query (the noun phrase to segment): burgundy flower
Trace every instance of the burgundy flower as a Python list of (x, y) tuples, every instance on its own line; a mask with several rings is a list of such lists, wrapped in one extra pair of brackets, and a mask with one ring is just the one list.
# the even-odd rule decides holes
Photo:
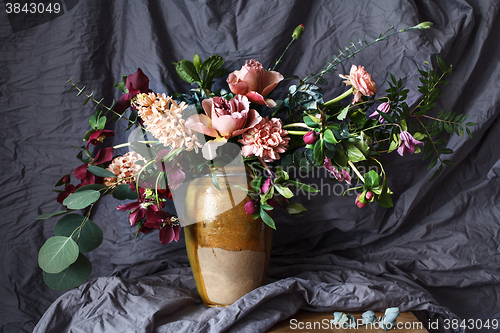
[(244, 208), (247, 214), (249, 215), (253, 215), (253, 214), (258, 212), (259, 210), (259, 201), (257, 200), (249, 200), (244, 206)]
[(179, 239), (181, 228), (179, 224), (173, 221), (173, 216), (168, 213), (160, 210), (146, 215), (146, 221), (143, 226), (143, 227), (151, 229), (155, 229), (159, 230), (159, 236), (161, 244), (166, 245), (174, 240), (177, 242)]
[[(139, 188), (139, 199), (135, 202), (123, 205), (116, 206), (119, 211), (126, 211), (130, 210), (129, 217), (129, 221), (131, 226), (135, 226), (138, 222), (146, 218), (145, 225), (149, 220), (151, 226), (155, 225), (156, 218), (154, 213), (159, 211), (164, 206), (164, 202), (160, 202), (161, 207), (159, 207), (154, 199), (146, 199), (146, 192), (144, 188)], [(142, 232), (146, 233), (145, 231)]]
[(422, 145), (425, 143), (423, 142), (415, 139), (410, 133), (406, 131), (402, 131), (400, 134), (401, 144), (399, 148), (397, 150), (400, 155), (403, 156), (404, 152), (408, 153), (413, 154), (415, 150), (415, 145)]
[(81, 185), (94, 184), (98, 179), (98, 183), (102, 183), (102, 177), (97, 177), (93, 174), (88, 171), (87, 170), (88, 165), (99, 165), (111, 161), (113, 157), (113, 147), (101, 148), (92, 161), (84, 164), (76, 168), (74, 172), (75, 177), (81, 180)]
[(318, 140), (319, 138), (319, 134), (314, 131), (308, 131), (303, 137), (304, 142), (309, 145), (315, 144)]
[(144, 74), (139, 67), (138, 70), (133, 74), (127, 76), (126, 83), (126, 87), (129, 93), (125, 93), (117, 102), (114, 108), (115, 112), (122, 114), (125, 110), (131, 106), (131, 101), (133, 97), (140, 93), (146, 93), (150, 92), (149, 85), (149, 78)]
[(57, 202), (63, 204), (64, 198), (65, 200), (68, 196), (76, 191), (76, 187), (73, 185), (70, 184), (66, 186), (64, 192), (60, 193), (57, 198)]
[(325, 158), (323, 167), (330, 172), (339, 182), (341, 182), (345, 180), (348, 184), (351, 184), (351, 177), (348, 171), (344, 169), (340, 172), (336, 167), (332, 165), (331, 160), (326, 157)]
[(87, 144), (86, 148), (88, 149), (89, 148), (89, 144), (93, 144), (95, 146), (102, 142), (106, 137), (110, 137), (115, 135), (113, 130), (102, 129), (104, 130), (97, 130), (90, 134)]

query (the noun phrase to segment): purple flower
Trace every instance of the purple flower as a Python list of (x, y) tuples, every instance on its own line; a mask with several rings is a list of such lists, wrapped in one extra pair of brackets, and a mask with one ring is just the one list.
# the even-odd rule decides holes
[(314, 131), (308, 131), (303, 137), (304, 142), (309, 145), (316, 143), (319, 138), (319, 134)]
[(415, 139), (410, 133), (406, 131), (402, 131), (400, 134), (401, 144), (397, 150), (400, 155), (403, 156), (404, 152), (408, 153), (413, 154), (415, 150), (415, 145), (423, 145), (424, 143), (420, 141)]
[(343, 168), (341, 172), (337, 170), (337, 168), (332, 165), (331, 160), (326, 157), (325, 156), (324, 164), (324, 168), (326, 169), (340, 182), (345, 180), (348, 184), (351, 184), (351, 178), (349, 172)]
[[(377, 111), (374, 112), (369, 116), (370, 118), (375, 117), (378, 115), (379, 115), (379, 111), (384, 113), (388, 113), (390, 110), (390, 104), (386, 102), (384, 102), (377, 107)], [(384, 119), (383, 118), (382, 116), (379, 116), (379, 122), (382, 123)]]

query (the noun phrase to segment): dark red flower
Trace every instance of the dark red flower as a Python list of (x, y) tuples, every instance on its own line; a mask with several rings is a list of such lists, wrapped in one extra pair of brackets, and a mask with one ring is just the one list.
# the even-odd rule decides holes
[(90, 134), (87, 144), (86, 148), (88, 149), (89, 148), (89, 144), (93, 144), (95, 146), (102, 142), (106, 137), (110, 137), (115, 135), (113, 130), (102, 129), (104, 130), (97, 130)]
[(125, 93), (117, 102), (114, 108), (115, 112), (122, 114), (125, 110), (131, 106), (131, 101), (133, 97), (140, 93), (145, 93), (150, 92), (149, 85), (149, 78), (144, 74), (140, 68), (133, 74), (127, 76), (126, 83), (126, 87), (129, 93)]
[(111, 161), (113, 157), (113, 147), (101, 148), (92, 161), (84, 164), (76, 168), (74, 172), (75, 177), (81, 180), (81, 184), (83, 185), (99, 183), (103, 183), (103, 179), (101, 177), (97, 177), (93, 174), (88, 171), (87, 170), (88, 165), (99, 165)]
[(60, 193), (57, 198), (57, 202), (63, 204), (64, 198), (65, 200), (68, 196), (76, 191), (76, 187), (73, 185), (70, 184), (66, 186), (64, 192)]

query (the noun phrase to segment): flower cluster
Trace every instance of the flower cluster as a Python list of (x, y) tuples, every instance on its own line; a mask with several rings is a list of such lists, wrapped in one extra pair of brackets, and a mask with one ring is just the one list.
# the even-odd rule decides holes
[[(178, 241), (183, 221), (166, 209), (168, 200), (173, 200), (172, 193), (186, 181), (211, 173), (214, 186), (218, 188), (216, 168), (242, 160), (252, 179), (247, 194), (249, 199), (244, 206), (246, 213), (262, 219), (270, 227), (275, 228), (273, 218), (266, 212), (279, 208), (290, 214), (300, 214), (307, 209), (295, 201), (293, 190), (315, 192), (319, 190), (290, 176), (287, 171), (291, 168), (308, 171), (322, 167), (333, 180), (345, 183), (346, 191), (358, 192), (352, 206), (362, 208), (373, 202), (388, 208), (393, 207), (392, 194), (383, 161), (422, 152), (424, 159), (431, 158), (430, 169), (438, 164), (434, 177), (450, 162), (441, 156), (452, 153), (451, 149), (437, 147), (447, 142), (437, 138), (443, 129), (450, 133), (462, 133), (475, 123), (461, 124), (468, 117), (442, 111), (436, 116), (428, 116), (442, 92), (439, 87), (447, 84), (443, 77), (452, 71), (438, 56), (439, 75), (435, 69), (419, 69), (421, 101), (412, 109), (405, 102), (409, 90), (391, 74), (384, 95), (380, 96), (374, 79), (364, 66), (352, 64), (348, 75), (339, 74), (348, 89), (337, 97), (325, 102), (319, 85), (328, 83), (323, 76), (364, 49), (347, 48), (322, 70), (291, 85), (283, 99), (273, 95), (275, 88), (284, 82), (284, 76), (275, 69), (292, 43), (305, 33), (301, 24), (295, 30), (287, 48), (269, 71), (256, 59), (247, 59), (240, 69), (227, 74), (222, 56), (213, 55), (203, 61), (196, 53), (192, 61), (186, 59), (173, 64), (182, 80), (199, 86), (186, 93), (167, 94), (150, 91), (148, 78), (140, 68), (115, 86), (124, 92), (114, 107), (104, 107), (105, 112), (98, 111), (89, 118), (91, 129), (83, 136), (86, 143), (78, 157), (83, 163), (71, 173), (62, 177), (57, 186), (65, 185), (56, 199), (67, 209), (39, 217), (46, 218), (88, 208), (87, 215), (68, 214), (57, 223), (65, 223), (69, 218), (76, 227), (71, 235), (78, 233), (78, 241), (86, 244), (86, 250), (100, 245), (94, 236), (99, 234), (99, 227), (87, 218), (94, 203), (109, 193), (118, 200), (132, 200), (117, 206), (118, 211), (127, 211), (130, 225), (137, 228), (137, 234), (158, 230), (161, 244)], [(127, 129), (136, 128), (130, 142), (109, 146), (115, 132), (105, 127), (113, 119), (129, 121)], [(56, 263), (42, 261), (40, 265), (46, 273), (59, 273), (78, 259), (78, 249), (69, 260)], [(228, 89), (212, 90), (215, 78), (224, 78)], [(49, 239), (50, 246), (40, 251), (46, 258), (51, 256), (45, 252), (57, 247), (58, 239)], [(420, 24), (393, 33), (430, 28), (431, 24)], [(130, 152), (113, 157), (119, 148), (130, 147)], [(91, 145), (106, 145), (94, 154), (88, 150)], [(389, 37), (385, 32), (367, 46)], [(76, 185), (71, 184), (71, 174), (81, 182)], [(84, 92), (71, 81), (79, 96)], [(93, 97), (87, 94), (86, 104)], [(92, 231), (81, 232), (85, 227)], [(101, 101), (94, 101), (102, 107)]]

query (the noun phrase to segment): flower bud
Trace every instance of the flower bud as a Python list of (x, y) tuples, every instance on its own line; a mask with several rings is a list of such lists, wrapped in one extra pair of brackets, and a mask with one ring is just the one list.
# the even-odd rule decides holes
[(62, 178), (62, 182), (67, 185), (68, 184), (71, 182), (70, 175), (66, 175)]
[(249, 200), (244, 206), (244, 208), (247, 214), (249, 215), (253, 215), (253, 214), (258, 212), (259, 209), (257, 200)]
[(304, 26), (305, 25), (301, 24), (300, 25), (296, 27), (292, 35), (292, 38), (296, 40), (300, 38), (304, 31)]
[(373, 192), (369, 191), (367, 192), (366, 193), (365, 198), (369, 201), (371, 201), (372, 200), (374, 196)]
[(414, 25), (414, 29), (423, 30), (430, 29), (433, 25), (433, 23), (429, 21), (425, 21), (427, 22), (423, 22), (415, 26)]
[(304, 142), (309, 145), (316, 143), (319, 138), (319, 134), (314, 131), (308, 131), (303, 137)]
[(267, 193), (271, 185), (271, 179), (269, 179), (271, 178), (267, 179), (261, 189), (262, 193)]
[[(368, 204), (365, 202), (364, 203), (359, 200), (361, 198), (362, 201), (364, 198), (360, 196), (364, 193), (360, 193), (356, 198), (355, 204), (360, 208), (362, 208), (366, 206)], [(365, 201), (367, 200), (363, 200)]]

